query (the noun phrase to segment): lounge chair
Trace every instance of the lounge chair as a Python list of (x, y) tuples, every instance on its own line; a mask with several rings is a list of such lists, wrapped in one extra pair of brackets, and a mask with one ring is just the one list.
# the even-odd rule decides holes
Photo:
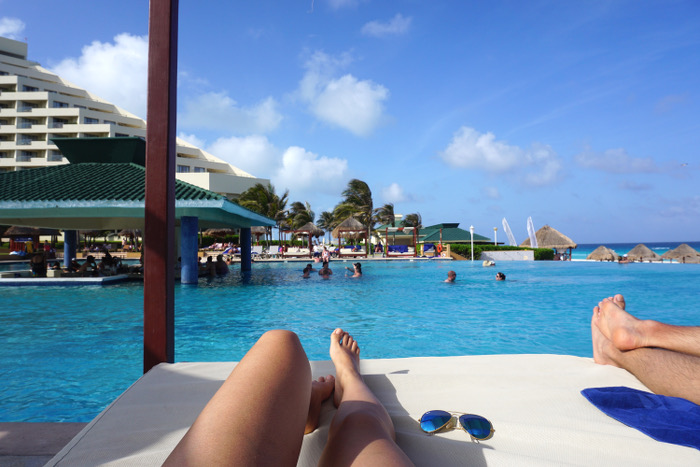
[[(659, 442), (609, 417), (590, 404), (579, 392), (586, 387), (623, 386), (647, 390), (633, 375), (619, 368), (595, 364), (590, 358), (555, 355), (491, 355), (487, 356), (431, 357), (362, 361), (362, 370), (366, 382), (387, 409), (395, 425), (397, 443), (417, 466), (478, 465), (500, 466), (523, 465), (629, 465), (639, 466), (700, 465), (700, 453), (695, 449)], [(160, 364), (135, 383), (79, 433), (48, 465), (86, 465), (143, 466), (160, 465), (185, 433), (195, 418), (232, 369), (235, 363), (194, 363)], [(476, 443), (460, 430), (428, 436), (419, 429), (417, 420), (424, 412), (434, 409), (466, 412), (484, 416), (492, 422), (496, 432), (492, 439)], [(322, 408), (321, 425), (314, 433), (305, 436), (298, 466), (316, 465), (327, 438), (329, 423), (335, 411), (332, 402), (327, 401)], [(316, 361), (311, 363), (314, 377), (334, 373), (330, 361)]]

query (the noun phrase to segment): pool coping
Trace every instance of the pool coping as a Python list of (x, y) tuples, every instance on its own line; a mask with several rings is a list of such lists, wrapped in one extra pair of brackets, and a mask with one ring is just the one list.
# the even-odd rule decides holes
[(0, 465), (7, 466), (28, 467), (43, 466), (83, 429), (88, 423), (62, 422), (55, 423), (47, 422), (0, 422)]
[(62, 286), (69, 285), (106, 285), (130, 279), (127, 274), (119, 274), (119, 275), (100, 277), (26, 277), (0, 278), (0, 286), (51, 286), (58, 285)]

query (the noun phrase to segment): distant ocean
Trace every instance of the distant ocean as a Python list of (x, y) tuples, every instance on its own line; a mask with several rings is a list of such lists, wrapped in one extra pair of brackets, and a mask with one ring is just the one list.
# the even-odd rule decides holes
[[(572, 259), (577, 260), (585, 260), (590, 253), (600, 246), (603, 245), (613, 250), (619, 255), (623, 255), (627, 253), (640, 243), (596, 243), (594, 244), (578, 244), (577, 248), (572, 250)], [(687, 242), (639, 242), (642, 243), (655, 252), (660, 255), (685, 243), (700, 252), (700, 242), (696, 241), (689, 241)]]

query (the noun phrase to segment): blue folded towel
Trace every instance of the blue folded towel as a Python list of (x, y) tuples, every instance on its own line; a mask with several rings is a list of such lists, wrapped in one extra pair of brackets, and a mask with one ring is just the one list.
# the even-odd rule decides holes
[(700, 449), (700, 406), (681, 398), (659, 395), (626, 387), (603, 387), (583, 389), (581, 392), (590, 402), (607, 415), (621, 422), (646, 434), (656, 440)]

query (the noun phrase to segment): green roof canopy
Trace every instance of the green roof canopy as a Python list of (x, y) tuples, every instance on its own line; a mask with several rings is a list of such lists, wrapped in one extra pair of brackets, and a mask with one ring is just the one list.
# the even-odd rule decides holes
[[(78, 163), (4, 173), (0, 175), (0, 224), (78, 230), (99, 229), (105, 230), (130, 228), (143, 230), (145, 214), (145, 168), (135, 163), (91, 162)], [(225, 227), (236, 228), (256, 226), (275, 226), (274, 221), (229, 201), (226, 197), (176, 179), (176, 226), (182, 216), (199, 217), (199, 228)], [(123, 144), (138, 145), (139, 138), (123, 138)]]
[(58, 137), (50, 139), (61, 151), (71, 164), (89, 162), (106, 163), (104, 162), (121, 163), (134, 163), (145, 167), (145, 142), (142, 138), (136, 137), (119, 137), (107, 138), (99, 137), (65, 138)]
[[(419, 242), (424, 243), (431, 243), (440, 242), (441, 237), (443, 243), (467, 243), (471, 241), (471, 233), (458, 227), (459, 223), (443, 223), (421, 228), (420, 233), (420, 238)], [(474, 233), (473, 239), (475, 243), (490, 243), (493, 241), (484, 236)], [(442, 236), (440, 230), (440, 229), (442, 229)]]

